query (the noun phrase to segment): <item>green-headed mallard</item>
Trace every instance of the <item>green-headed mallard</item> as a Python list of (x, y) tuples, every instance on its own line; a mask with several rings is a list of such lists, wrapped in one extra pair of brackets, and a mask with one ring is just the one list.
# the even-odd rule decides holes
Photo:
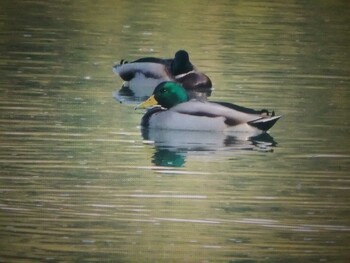
[(190, 61), (188, 53), (184, 50), (180, 50), (176, 52), (174, 59), (165, 59), (150, 57), (141, 58), (131, 62), (127, 62), (123, 60), (118, 64), (113, 67), (113, 71), (121, 77), (125, 82), (123, 86), (125, 88), (129, 88), (134, 93), (140, 96), (150, 95), (158, 84), (165, 81), (175, 81), (181, 83), (185, 89), (208, 89), (212, 87), (212, 83), (208, 76), (196, 70), (196, 68)]
[(160, 83), (155, 89), (152, 96), (136, 107), (139, 108), (146, 108), (155, 105), (159, 107), (154, 107), (148, 110), (142, 119), (141, 126), (145, 128), (185, 130), (214, 131), (233, 131), (248, 132), (258, 134), (266, 131), (272, 127), (281, 116), (275, 116), (274, 112), (270, 113), (266, 110), (259, 111), (224, 102), (216, 102), (202, 101), (194, 99), (190, 100), (184, 88), (178, 83), (169, 81)]

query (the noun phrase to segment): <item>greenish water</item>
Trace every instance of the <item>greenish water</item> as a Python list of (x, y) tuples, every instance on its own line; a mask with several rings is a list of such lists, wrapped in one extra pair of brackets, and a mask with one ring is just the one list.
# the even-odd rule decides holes
[[(348, 1), (286, 1), (282, 3), (278, 1), (174, 1), (0, 1), (0, 169), (0, 262), (346, 262), (350, 260), (348, 249), (350, 240), (349, 119), (350, 53), (350, 7)], [(112, 66), (121, 59), (131, 60), (146, 56), (170, 57), (181, 47), (189, 51), (193, 63), (210, 77), (214, 87), (210, 99), (232, 102), (248, 107), (272, 109), (284, 116), (271, 130), (268, 136), (249, 140), (243, 136), (227, 136), (222, 134), (167, 132), (143, 134), (138, 127), (143, 111), (135, 111), (132, 104), (117, 102), (112, 95), (123, 83), (112, 71)]]

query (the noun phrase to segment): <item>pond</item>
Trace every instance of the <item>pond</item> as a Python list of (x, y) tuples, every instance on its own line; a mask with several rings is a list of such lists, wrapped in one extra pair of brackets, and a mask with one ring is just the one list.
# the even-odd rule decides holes
[[(0, 2), (0, 70), (1, 74), (0, 85), (0, 262), (346, 262), (350, 260), (348, 249), (350, 242), (350, 149), (349, 131), (350, 71), (350, 7), (348, 1), (253, 1), (126, 1), (18, 1)], [(220, 133), (173, 131), (141, 131), (140, 123), (144, 110), (134, 110), (136, 101), (127, 97), (120, 103), (115, 97), (124, 82), (112, 72), (113, 65), (123, 59), (130, 61), (147, 56), (171, 58), (178, 49), (187, 50), (193, 63), (211, 78), (213, 85), (209, 100), (230, 102), (257, 109), (268, 108), (283, 116), (267, 134), (252, 138), (244, 134), (228, 135)]]

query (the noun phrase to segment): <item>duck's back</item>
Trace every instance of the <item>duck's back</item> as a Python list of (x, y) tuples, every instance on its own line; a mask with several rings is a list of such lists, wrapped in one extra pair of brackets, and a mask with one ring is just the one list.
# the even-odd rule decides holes
[(130, 63), (157, 63), (162, 64), (168, 67), (170, 67), (171, 63), (173, 59), (164, 59), (153, 57), (143, 57), (145, 58), (141, 58), (136, 60)]

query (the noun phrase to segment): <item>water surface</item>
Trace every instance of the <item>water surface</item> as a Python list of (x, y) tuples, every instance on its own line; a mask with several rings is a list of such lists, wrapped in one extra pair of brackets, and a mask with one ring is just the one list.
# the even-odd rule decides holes
[[(1, 1), (0, 6), (0, 70), (1, 74), (0, 85), (0, 262), (291, 262), (347, 262), (350, 237), (349, 190), (349, 86), (350, 82), (349, 45), (350, 9), (347, 1), (325, 1), (314, 3), (302, 1), (220, 1), (215, 3), (199, 1), (186, 2), (132, 1)], [(135, 111), (132, 103), (119, 103), (112, 96), (123, 83), (112, 71), (113, 64), (123, 59), (131, 60), (146, 56), (171, 57), (179, 48), (188, 50), (194, 64), (211, 78), (214, 87), (210, 99), (230, 102), (249, 107), (273, 109), (284, 117), (264, 137), (252, 138), (242, 135), (230, 136), (216, 133), (142, 132), (139, 126), (143, 111)]]

